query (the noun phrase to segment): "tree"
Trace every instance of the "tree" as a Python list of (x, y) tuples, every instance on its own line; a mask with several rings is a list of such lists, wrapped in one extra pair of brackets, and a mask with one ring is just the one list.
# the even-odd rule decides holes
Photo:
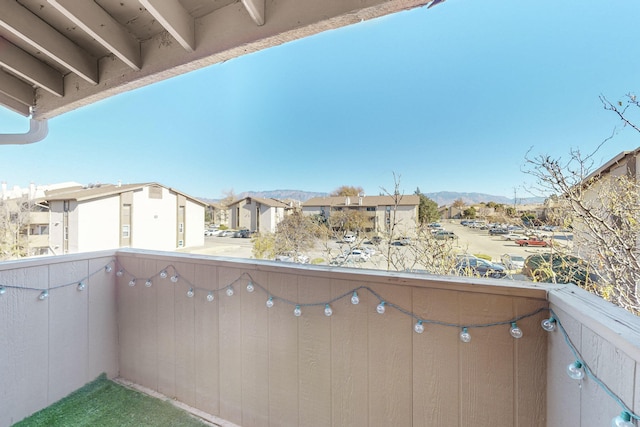
[(476, 217), (476, 213), (477, 215), (476, 209), (472, 206), (464, 210), (462, 214), (464, 218), (471, 219), (477, 218)]
[[(555, 209), (564, 211), (560, 216), (568, 221), (573, 220), (574, 232), (574, 252), (588, 264), (596, 268), (602, 279), (585, 288), (636, 314), (640, 314), (640, 303), (637, 287), (640, 282), (640, 252), (637, 244), (640, 233), (640, 187), (634, 167), (618, 169), (622, 173), (593, 173), (594, 157), (598, 150), (616, 134), (615, 130), (611, 137), (604, 140), (592, 153), (585, 155), (576, 149), (570, 150), (569, 160), (557, 159), (547, 155), (532, 156), (529, 152), (525, 158), (527, 166), (525, 171), (536, 178), (538, 192), (557, 196)], [(640, 112), (640, 106), (635, 95), (628, 94), (626, 102), (611, 103), (604, 97), (600, 98), (605, 109), (618, 115), (624, 126), (640, 133), (640, 129), (629, 119), (631, 112)]]
[(463, 199), (459, 198), (453, 202), (452, 206), (455, 208), (461, 209), (465, 207), (466, 205), (466, 204)]
[(427, 224), (431, 222), (434, 222), (440, 219), (440, 215), (438, 211), (438, 207), (437, 203), (420, 192), (420, 188), (417, 188), (415, 194), (419, 196), (420, 198), (418, 210), (418, 214), (419, 224)]
[(346, 186), (346, 185), (338, 188), (332, 192), (330, 194), (331, 197), (348, 196), (357, 196), (365, 193), (362, 187)]
[(252, 241), (253, 245), (253, 253), (256, 258), (263, 259), (273, 259), (279, 253), (291, 252), (298, 253), (304, 253), (313, 247), (317, 239), (326, 236), (326, 227), (318, 223), (313, 217), (305, 216), (299, 211), (294, 211), (294, 213), (286, 216), (282, 221), (277, 224), (275, 233), (262, 233), (254, 237)]
[(29, 255), (28, 233), (28, 227), (30, 218), (30, 214), (33, 204), (26, 196), (20, 198), (0, 200), (0, 259), (15, 259), (27, 256)]

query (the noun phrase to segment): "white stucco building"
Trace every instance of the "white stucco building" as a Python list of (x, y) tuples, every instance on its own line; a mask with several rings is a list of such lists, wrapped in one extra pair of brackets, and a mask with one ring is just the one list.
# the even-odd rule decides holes
[(122, 185), (97, 185), (89, 187), (78, 187), (46, 192), (45, 201), (49, 204), (50, 212), (49, 240), (51, 251), (55, 254), (82, 252), (124, 247), (159, 250), (174, 250), (178, 248), (200, 246), (204, 245), (204, 218), (206, 203), (173, 189), (154, 183)]

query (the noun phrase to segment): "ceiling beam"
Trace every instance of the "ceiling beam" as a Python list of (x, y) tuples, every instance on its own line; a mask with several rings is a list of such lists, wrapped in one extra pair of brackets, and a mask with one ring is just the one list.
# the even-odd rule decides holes
[(73, 71), (87, 81), (94, 85), (98, 83), (98, 71), (97, 60), (82, 50), (75, 44), (14, 0), (0, 0), (0, 26), (26, 43), (50, 57), (54, 61)]
[(138, 0), (151, 14), (171, 35), (187, 52), (194, 52), (196, 47), (195, 34), (195, 21), (181, 5), (178, 1), (170, 0)]
[(42, 88), (59, 97), (64, 96), (64, 79), (62, 74), (53, 68), (35, 58), (4, 39), (0, 38), (0, 50), (3, 52), (0, 56), (0, 65), (15, 74), (37, 86)]
[(255, 23), (259, 26), (264, 25), (265, 21), (265, 0), (241, 0), (244, 6)]
[(30, 105), (25, 104), (14, 99), (4, 94), (0, 90), (0, 105), (7, 108), (12, 111), (17, 113), (28, 118), (31, 114), (31, 109)]
[(6, 72), (0, 72), (0, 93), (1, 93), (19, 102), (29, 106), (34, 105), (35, 99), (35, 91), (33, 87), (16, 77)]
[(130, 36), (121, 25), (99, 6), (93, 1), (61, 0), (48, 0), (48, 3), (82, 29), (131, 68), (137, 71), (141, 70), (141, 58), (139, 42)]

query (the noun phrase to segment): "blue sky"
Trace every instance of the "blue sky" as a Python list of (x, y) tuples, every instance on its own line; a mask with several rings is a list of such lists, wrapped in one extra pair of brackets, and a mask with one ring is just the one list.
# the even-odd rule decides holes
[[(286, 189), (329, 192), (343, 185), (361, 186), (371, 196), (394, 187), (393, 174), (400, 176), (400, 187), (405, 193), (446, 191), (477, 192), (523, 198), (532, 177), (521, 172), (526, 151), (566, 158), (573, 147), (589, 153), (621, 124), (611, 112), (604, 111), (598, 95), (621, 101), (627, 93), (640, 93), (640, 55), (638, 51), (640, 4), (637, 0), (516, 2), (504, 0), (449, 0), (435, 7), (415, 9), (325, 33), (219, 64), (105, 100), (50, 120), (47, 139), (29, 146), (0, 146), (0, 179), (9, 185), (48, 184), (69, 181), (84, 183), (134, 183), (155, 181), (197, 197), (218, 198), (231, 190), (235, 192)], [(623, 129), (597, 153), (596, 162), (603, 163), (622, 151), (640, 147), (640, 134)], [(0, 111), (0, 132), (25, 132), (28, 120), (9, 111)]]

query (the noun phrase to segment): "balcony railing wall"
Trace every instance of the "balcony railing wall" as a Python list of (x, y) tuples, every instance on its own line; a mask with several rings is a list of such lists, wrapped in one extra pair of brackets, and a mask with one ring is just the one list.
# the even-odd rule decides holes
[[(0, 285), (7, 288), (0, 301), (0, 426), (7, 426), (56, 401), (104, 372), (133, 382), (243, 426), (277, 425), (350, 426), (404, 425), (419, 426), (449, 425), (504, 426), (606, 426), (621, 408), (591, 377), (578, 382), (567, 377), (564, 367), (575, 359), (561, 332), (543, 332), (538, 323), (548, 316), (547, 288), (511, 282), (440, 278), (398, 273), (302, 266), (171, 253), (122, 250), (0, 263)], [(640, 382), (636, 374), (639, 349), (637, 318), (569, 285), (549, 291), (549, 303), (585, 361), (631, 408), (640, 406)], [(511, 338), (508, 324), (496, 324), (538, 311), (543, 310), (516, 322), (525, 335), (520, 339)], [(471, 342), (462, 344), (458, 336), (462, 325), (470, 326)], [(415, 333), (413, 316), (424, 319), (425, 333)], [(387, 302), (384, 315), (375, 312), (381, 298)], [(324, 303), (331, 301), (332, 317), (324, 316)], [(360, 304), (351, 304), (352, 290), (357, 289)], [(302, 316), (294, 316), (295, 303), (301, 304)], [(49, 298), (39, 301), (40, 290), (48, 290)], [(268, 296), (274, 296), (274, 307), (266, 308)], [(87, 288), (80, 292), (76, 284), (83, 279)], [(214, 301), (207, 301), (208, 292), (214, 291)], [(109, 274), (103, 269), (107, 264), (114, 266)], [(434, 324), (427, 319), (458, 326)], [(226, 296), (230, 284), (235, 295)], [(255, 291), (246, 290), (250, 281)]]

